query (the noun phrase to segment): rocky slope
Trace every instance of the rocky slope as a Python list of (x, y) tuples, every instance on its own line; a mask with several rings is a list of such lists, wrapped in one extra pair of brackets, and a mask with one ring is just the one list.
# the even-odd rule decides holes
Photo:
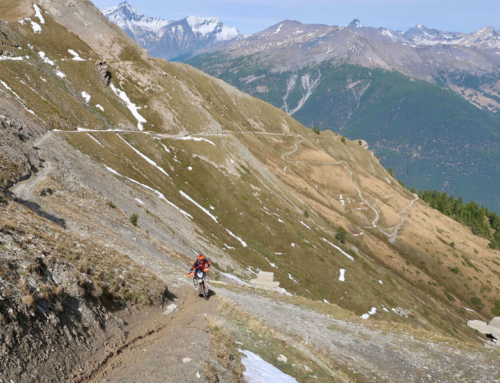
[[(62, 281), (75, 306), (95, 317), (110, 310), (105, 299), (109, 290), (117, 303), (154, 301), (164, 287), (181, 290), (189, 262), (199, 252), (205, 253), (214, 264), (213, 278), (245, 284), (260, 270), (273, 271), (282, 288), (281, 295), (253, 290), (252, 294), (269, 294), (271, 301), (290, 298), (290, 304), (329, 310), (338, 318), (362, 327), (367, 321), (391, 331), (396, 328), (408, 337), (419, 331), (442, 343), (442, 336), (453, 337), (452, 350), (465, 346), (477, 352), (482, 368), (477, 370), (478, 381), (488, 381), (496, 355), (485, 353), (475, 331), (466, 326), (467, 319), (490, 320), (499, 293), (500, 255), (468, 229), (426, 205), (392, 178), (368, 150), (331, 132), (314, 133), (283, 112), (189, 66), (149, 57), (124, 32), (107, 21), (89, 1), (79, 1), (68, 8), (63, 0), (39, 1), (40, 13), (29, 3), (19, 21), (0, 22), (2, 34), (12, 47), (0, 62), (0, 114), (4, 116), (0, 132), (12, 142), (12, 151), (2, 158), (2, 181), (24, 206), (12, 199), (2, 207), (1, 222), (2, 297), (12, 293), (12, 301), (0, 300), (0, 310), (10, 323), (0, 328), (3, 339), (18, 326), (8, 309), (27, 318), (22, 328), (31, 335), (17, 338), (13, 350), (1, 349), (11, 362), (0, 373), (1, 380), (29, 381), (31, 374), (48, 381), (54, 359), (40, 356), (36, 363), (26, 363), (20, 372), (14, 360), (36, 341), (34, 352), (44, 348), (45, 337), (36, 328), (44, 322), (43, 315), (19, 305), (24, 280), (36, 306), (53, 311), (62, 321), (71, 317), (71, 308), (57, 305), (57, 298), (43, 292), (57, 290), (57, 279)], [(325, 382), (334, 374), (344, 381), (398, 380), (381, 372), (354, 371), (351, 361), (335, 362), (338, 352), (308, 344), (305, 334), (280, 340), (272, 328), (264, 334), (258, 320), (270, 322), (272, 318), (231, 317), (230, 322), (250, 337), (252, 350), (277, 363), (270, 350), (284, 352), (294, 343), (295, 360), (312, 365)], [(117, 330), (111, 349), (137, 351), (129, 358), (119, 359), (98, 344), (112, 328), (105, 322), (84, 334), (84, 321), (77, 315), (75, 337), (95, 340), (92, 365), (80, 365), (86, 355), (79, 346), (64, 355), (64, 343), (53, 344), (65, 367), (56, 374), (58, 380), (111, 373), (119, 360), (139, 360), (153, 372), (156, 342), (145, 336), (127, 348), (119, 348), (128, 335)], [(200, 373), (222, 381), (231, 367), (224, 354), (213, 353), (220, 361)], [(179, 318), (166, 327), (161, 339), (171, 340), (186, 322)], [(167, 352), (166, 363), (177, 363), (175, 372), (181, 374), (183, 361)], [(289, 374), (311, 380), (315, 377), (290, 365)], [(340, 225), (348, 231), (347, 242), (335, 238)], [(200, 355), (207, 355), (206, 336), (199, 336)], [(44, 266), (24, 269), (23, 265), (37, 264), (40, 257)], [(380, 352), (385, 358), (394, 350), (385, 346)], [(52, 333), (65, 330), (55, 321)], [(189, 321), (203, 313), (193, 309)], [(134, 213), (138, 218), (136, 227), (129, 219)], [(61, 269), (73, 270), (66, 278)], [(458, 367), (468, 370), (472, 362)], [(137, 349), (134, 344), (152, 344)], [(36, 242), (33, 247), (23, 236)], [(304, 310), (305, 322), (311, 313)], [(411, 356), (402, 359), (413, 364)]]
[(144, 48), (148, 50), (152, 56), (164, 58), (169, 60), (182, 57), (186, 58), (199, 49), (221, 45), (221, 43), (239, 39), (244, 36), (236, 28), (225, 26), (219, 18), (191, 16), (178, 20), (168, 20), (146, 16), (135, 9), (125, 1), (116, 6), (103, 9), (102, 11), (106, 18), (121, 28)]

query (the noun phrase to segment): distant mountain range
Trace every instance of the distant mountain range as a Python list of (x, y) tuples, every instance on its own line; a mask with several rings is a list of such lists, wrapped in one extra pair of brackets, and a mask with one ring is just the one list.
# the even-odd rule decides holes
[(242, 38), (243, 36), (236, 28), (225, 26), (219, 18), (191, 16), (178, 20), (167, 20), (157, 17), (149, 17), (141, 13), (125, 1), (116, 6), (103, 9), (102, 12), (106, 18), (121, 28), (142, 46), (149, 51), (151, 55), (171, 60), (180, 56), (185, 58), (198, 49), (224, 42)]

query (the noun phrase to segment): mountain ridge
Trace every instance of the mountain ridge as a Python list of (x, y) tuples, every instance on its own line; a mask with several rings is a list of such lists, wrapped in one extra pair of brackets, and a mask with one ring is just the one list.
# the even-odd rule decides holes
[(225, 26), (219, 18), (211, 17), (188, 16), (178, 20), (166, 20), (159, 17), (149, 17), (138, 11), (125, 1), (116, 6), (102, 9), (102, 12), (106, 18), (121, 28), (131, 37), (154, 56), (172, 59), (178, 56), (185, 56), (200, 48), (244, 37), (236, 28)]

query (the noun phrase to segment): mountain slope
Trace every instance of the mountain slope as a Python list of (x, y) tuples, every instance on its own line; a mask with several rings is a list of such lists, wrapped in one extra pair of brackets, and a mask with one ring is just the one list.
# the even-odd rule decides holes
[[(481, 103), (487, 103), (495, 110), (495, 95), (488, 95), (480, 89), (496, 89), (498, 61), (491, 52), (451, 44), (413, 47), (397, 40), (393, 43), (384, 31), (363, 27), (346, 28), (308, 25), (287, 21), (236, 43), (221, 52), (205, 54), (190, 59), (188, 63), (282, 109), (308, 127), (316, 126), (338, 132), (352, 139), (366, 139), (384, 165), (394, 168), (397, 178), (416, 188), (443, 190), (483, 204), (499, 212), (500, 203), (495, 192), (499, 173), (496, 155), (500, 144), (498, 136), (500, 120), (488, 111), (479, 109)], [(459, 96), (445, 89), (447, 86), (460, 93), (464, 89), (470, 89)], [(403, 75), (398, 71), (415, 75), (427, 81)], [(435, 163), (441, 163), (443, 168), (435, 168)], [(454, 61), (460, 54), (464, 60)], [(438, 81), (437, 86), (428, 80)]]
[[(486, 355), (475, 332), (465, 325), (468, 318), (489, 319), (499, 292), (499, 252), (488, 248), (487, 241), (472, 234), (470, 229), (435, 211), (397, 183), (371, 153), (356, 142), (344, 141), (332, 132), (313, 133), (285, 113), (187, 65), (149, 58), (119, 29), (104, 21), (89, 1), (78, 2), (72, 12), (65, 13), (65, 0), (46, 1), (40, 5), (44, 21), (39, 34), (32, 29), (33, 13), (22, 23), (0, 23), (0, 28), (13, 48), (0, 62), (0, 108), (2, 115), (14, 115), (20, 122), (13, 131), (10, 124), (2, 124), (1, 136), (8, 137), (15, 150), (1, 159), (3, 184), (40, 213), (65, 225), (67, 232), (120, 253), (149, 272), (161, 275), (169, 286), (182, 287), (188, 265), (197, 253), (205, 253), (214, 266), (213, 278), (240, 284), (244, 289), (259, 270), (272, 271), (284, 290), (280, 292), (251, 290), (253, 294), (265, 294), (271, 302), (289, 298), (291, 303), (325, 311), (354, 326), (378, 326), (410, 336), (419, 331), (440, 342), (441, 335), (455, 338), (448, 347), (459, 352), (461, 346), (472, 349), (474, 354), (460, 353), (468, 362), (460, 366), (468, 378), (488, 382), (493, 357), (482, 359), (482, 369), (471, 369), (475, 355)], [(305, 343), (302, 353), (349, 377), (346, 381), (372, 381), (386, 376), (387, 364), (379, 363), (381, 358), (394, 354), (393, 344), (381, 343), (376, 353), (366, 356), (379, 369), (359, 374), (356, 360), (338, 359), (339, 350), (329, 350)], [(23, 361), (23, 373), (13, 363), (3, 374), (12, 380), (27, 376), (48, 362), (41, 353), (36, 364)], [(247, 325), (240, 317), (236, 322), (244, 335), (263, 328), (252, 318)], [(273, 336), (258, 334), (255, 351), (269, 353), (266, 345)], [(65, 380), (72, 368), (82, 370), (72, 359), (73, 351), (67, 350), (68, 368), (57, 376)], [(91, 273), (95, 261), (84, 253), (71, 261), (83, 260), (81, 267)], [(41, 335), (31, 331), (20, 340), (25, 348)], [(93, 33), (74, 34), (83, 27), (78, 20), (83, 15)], [(1, 337), (16, 326), (7, 310), (8, 325), (0, 328)], [(341, 226), (349, 232), (344, 244), (334, 237)], [(124, 290), (132, 280), (124, 271), (118, 277)], [(47, 320), (45, 314), (37, 311), (29, 320), (35, 323)], [(436, 366), (436, 377), (449, 377), (446, 366)], [(400, 357), (402, 365), (414, 363), (410, 352)], [(137, 227), (129, 218), (137, 213)], [(0, 219), (4, 227), (9, 224), (3, 214)], [(93, 274), (104, 281), (108, 274)], [(305, 321), (313, 313), (304, 309)], [(238, 294), (239, 287), (233, 286), (230, 293)], [(22, 158), (23, 167), (13, 166)], [(103, 64), (104, 57), (114, 57)]]
[(149, 17), (144, 15), (125, 2), (121, 2), (118, 6), (106, 8), (102, 10), (105, 17), (121, 28), (152, 55), (170, 60), (180, 56), (187, 57), (194, 51), (224, 42), (242, 38), (242, 34), (235, 28), (226, 26), (219, 19), (194, 16), (189, 16), (183, 19), (173, 21)]

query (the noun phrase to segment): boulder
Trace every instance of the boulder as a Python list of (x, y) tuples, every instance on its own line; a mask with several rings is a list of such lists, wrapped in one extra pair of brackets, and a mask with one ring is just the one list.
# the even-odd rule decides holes
[(500, 317), (494, 317), (489, 323), (488, 325), (497, 329), (500, 331)]
[(274, 273), (272, 272), (268, 272), (260, 271), (258, 275), (257, 279), (254, 279), (250, 280), (250, 283), (255, 286), (270, 288), (278, 288), (279, 286), (279, 282), (274, 282)]
[(488, 335), (492, 341), (496, 340), (497, 342), (500, 341), (500, 317), (497, 317), (488, 323), (482, 321), (476, 320), (467, 321), (467, 325), (472, 328), (483, 334)]

